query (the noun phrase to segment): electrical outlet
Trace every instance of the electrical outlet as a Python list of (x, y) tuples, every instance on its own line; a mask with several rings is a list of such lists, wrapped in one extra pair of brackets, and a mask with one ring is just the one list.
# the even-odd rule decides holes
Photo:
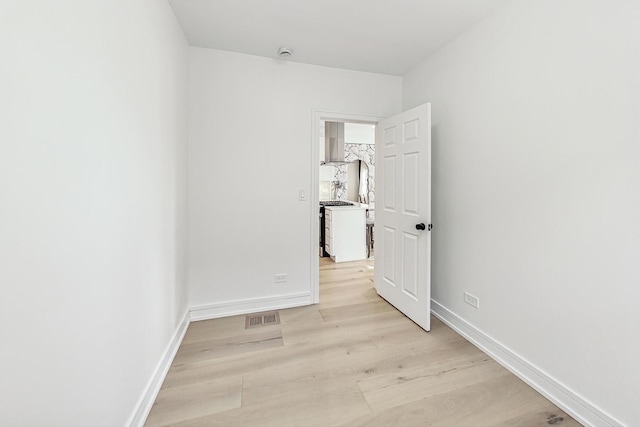
[(277, 283), (283, 283), (287, 281), (287, 274), (285, 273), (281, 273), (283, 274), (275, 274), (274, 277), (274, 282)]
[(468, 304), (478, 309), (479, 307), (479, 299), (475, 296), (467, 292), (464, 292), (464, 301)]

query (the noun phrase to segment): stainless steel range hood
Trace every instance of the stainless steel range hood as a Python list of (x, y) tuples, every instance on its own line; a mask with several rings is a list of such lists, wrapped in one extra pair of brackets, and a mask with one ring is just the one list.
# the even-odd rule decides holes
[(344, 143), (345, 143), (344, 137), (345, 133), (344, 129), (345, 127), (344, 123), (340, 122), (327, 122), (325, 124), (325, 161), (320, 163), (324, 165), (337, 165), (346, 164), (345, 159)]

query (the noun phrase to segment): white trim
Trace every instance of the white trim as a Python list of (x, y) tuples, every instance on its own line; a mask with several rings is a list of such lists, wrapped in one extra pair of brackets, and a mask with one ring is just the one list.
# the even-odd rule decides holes
[(320, 153), (319, 154), (320, 129), (319, 125), (321, 120), (327, 120), (341, 122), (372, 124), (376, 124), (381, 120), (385, 119), (386, 117), (363, 114), (357, 114), (313, 109), (312, 112), (312, 137), (311, 146), (312, 150), (310, 171), (311, 171), (310, 207), (311, 229), (310, 246), (311, 244), (311, 258), (310, 263), (311, 267), (310, 288), (311, 304), (315, 304), (319, 303), (319, 212), (319, 175)]
[(432, 299), (432, 314), (491, 357), (578, 421), (586, 426), (618, 427), (624, 425), (580, 396), (525, 359), (474, 326), (436, 301)]
[(190, 317), (191, 321), (197, 321), (244, 314), (288, 308), (312, 304), (311, 294), (307, 293), (290, 294), (270, 297), (237, 300), (198, 306), (190, 308)]
[(131, 426), (143, 426), (149, 414), (174, 358), (181, 344), (189, 324), (189, 311), (187, 310), (184, 314), (170, 341), (154, 371), (140, 398), (136, 404), (132, 413), (126, 425)]

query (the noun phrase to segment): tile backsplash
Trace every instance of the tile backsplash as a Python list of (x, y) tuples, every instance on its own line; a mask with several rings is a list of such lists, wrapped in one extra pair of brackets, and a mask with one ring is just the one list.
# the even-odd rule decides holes
[[(345, 143), (345, 161), (350, 162), (361, 160), (368, 164), (369, 185), (368, 192), (370, 206), (375, 204), (375, 144), (351, 144)], [(339, 200), (346, 200), (347, 192), (347, 165), (337, 165), (335, 169), (334, 183), (335, 189), (335, 198)]]

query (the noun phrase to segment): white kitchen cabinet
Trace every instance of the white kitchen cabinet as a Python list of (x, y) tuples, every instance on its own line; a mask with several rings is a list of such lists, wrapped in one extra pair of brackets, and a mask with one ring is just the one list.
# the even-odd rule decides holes
[(345, 262), (366, 259), (366, 213), (365, 209), (353, 207), (327, 207), (325, 210), (325, 249), (330, 255), (335, 262)]

